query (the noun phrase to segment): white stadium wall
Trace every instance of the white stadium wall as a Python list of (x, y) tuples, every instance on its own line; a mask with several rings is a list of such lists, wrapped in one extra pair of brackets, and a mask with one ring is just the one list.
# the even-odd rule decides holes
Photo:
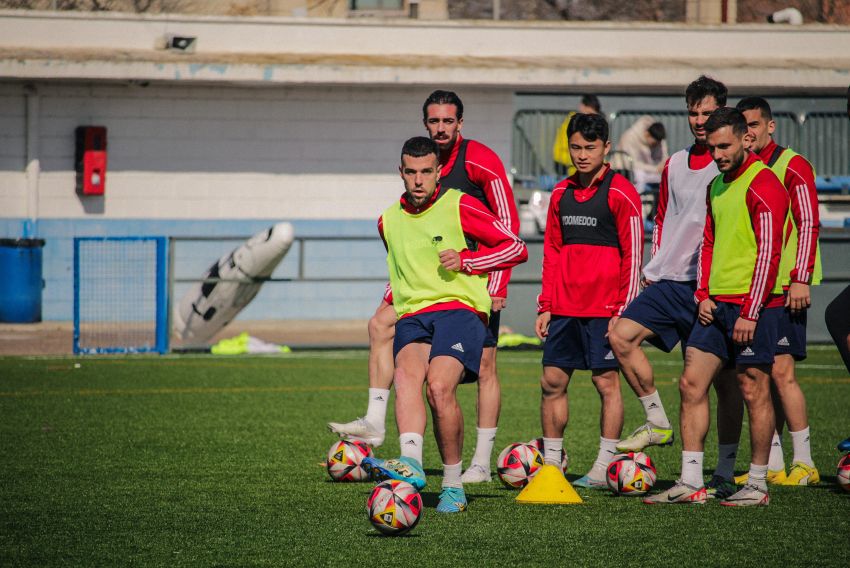
[[(38, 218), (86, 218), (94, 207), (104, 218), (235, 219), (268, 218), (293, 219), (374, 219), (401, 190), (397, 170), (399, 150), (406, 137), (425, 134), (421, 121), (421, 105), (430, 88), (340, 87), (304, 87), (153, 86), (145, 87), (103, 84), (73, 85), (53, 83), (36, 85), (39, 102), (38, 155), (41, 172), (38, 181)], [(0, 84), (0, 207), (4, 217), (26, 217), (28, 204), (26, 174), (26, 104), (23, 84)], [(468, 108), (465, 134), (484, 140), (507, 160), (513, 104), (511, 91), (464, 89), (459, 91)], [(82, 125), (105, 125), (108, 133), (108, 164), (106, 197), (78, 197), (74, 190), (74, 129)]]

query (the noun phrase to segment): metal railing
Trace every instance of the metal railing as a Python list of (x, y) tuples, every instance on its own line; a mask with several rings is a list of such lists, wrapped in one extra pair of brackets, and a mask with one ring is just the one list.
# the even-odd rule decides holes
[[(790, 147), (805, 155), (814, 165), (819, 176), (850, 176), (850, 123), (841, 112), (809, 112), (798, 114), (786, 111), (774, 112), (777, 128), (775, 137), (778, 144)], [(555, 174), (556, 168), (553, 156), (553, 145), (560, 126), (569, 113), (561, 111), (541, 110), (523, 110), (516, 113), (513, 120), (512, 157), (512, 169), (517, 185), (528, 187), (541, 187), (541, 179)], [(693, 142), (685, 111), (655, 111), (635, 109), (612, 112), (608, 116), (611, 142), (614, 146), (623, 133), (641, 116), (650, 115), (666, 126), (668, 147), (672, 152)]]

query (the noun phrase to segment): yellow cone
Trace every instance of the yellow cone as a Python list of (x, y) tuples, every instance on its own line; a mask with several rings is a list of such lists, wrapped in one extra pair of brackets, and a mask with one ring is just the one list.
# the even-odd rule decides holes
[(567, 504), (582, 503), (582, 500), (564, 476), (560, 468), (553, 465), (544, 465), (515, 499), (518, 503), (541, 504)]

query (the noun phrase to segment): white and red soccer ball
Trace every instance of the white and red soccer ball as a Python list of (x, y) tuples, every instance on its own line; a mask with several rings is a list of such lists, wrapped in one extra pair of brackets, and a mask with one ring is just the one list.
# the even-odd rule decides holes
[(650, 458), (642, 452), (631, 452), (616, 455), (609, 464), (606, 477), (609, 488), (617, 495), (638, 496), (645, 495), (654, 484), (657, 477), (656, 469)]
[(412, 485), (406, 482), (392, 479), (379, 483), (372, 491), (367, 501), (367, 510), (370, 522), (378, 531), (385, 535), (394, 536), (405, 534), (414, 528), (421, 518), (423, 506), (421, 495)]
[(503, 449), (497, 460), (497, 470), (500, 480), (507, 486), (511, 488), (524, 488), (531, 479), (544, 465), (543, 456), (534, 445), (522, 443), (513, 443)]
[(845, 491), (850, 492), (850, 454), (845, 454), (838, 463), (836, 478), (839, 486)]
[(363, 442), (340, 440), (332, 445), (328, 452), (326, 464), (327, 470), (331, 478), (335, 481), (347, 482), (352, 481), (363, 481), (369, 479), (369, 475), (363, 468), (361, 464), (363, 459), (372, 455), (372, 449)]

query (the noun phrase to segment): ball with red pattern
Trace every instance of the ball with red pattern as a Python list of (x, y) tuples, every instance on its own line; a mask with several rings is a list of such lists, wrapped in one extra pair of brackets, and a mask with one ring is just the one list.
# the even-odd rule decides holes
[(367, 510), (370, 522), (380, 533), (390, 536), (397, 536), (407, 533), (417, 525), (421, 517), (423, 506), (421, 495), (411, 484), (398, 480), (387, 480), (380, 483), (374, 488), (367, 501)]
[(508, 488), (524, 488), (531, 479), (544, 465), (543, 456), (534, 445), (522, 443), (515, 443), (506, 447), (500, 454), (497, 460), (497, 470), (499, 478)]
[(645, 495), (654, 484), (657, 477), (656, 469), (649, 456), (641, 452), (630, 452), (616, 455), (609, 464), (607, 471), (607, 480), (609, 488), (617, 495), (638, 496)]
[(347, 482), (352, 481), (365, 481), (370, 477), (361, 465), (363, 459), (372, 455), (372, 449), (366, 444), (359, 441), (352, 441), (340, 440), (332, 445), (328, 452), (326, 464), (327, 470), (331, 478), (335, 481)]
[(838, 463), (836, 478), (839, 485), (844, 491), (850, 492), (850, 454), (846, 454)]

